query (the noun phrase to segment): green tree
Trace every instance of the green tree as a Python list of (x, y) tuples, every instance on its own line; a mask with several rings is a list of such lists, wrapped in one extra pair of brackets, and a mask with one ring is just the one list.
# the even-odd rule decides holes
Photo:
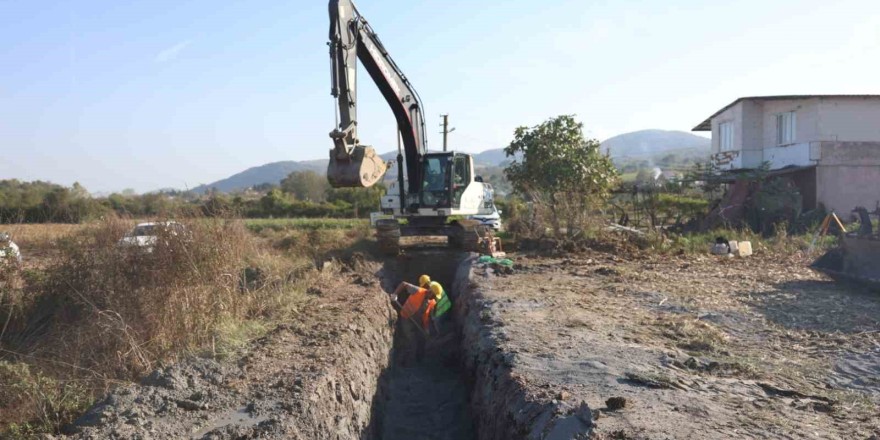
[(296, 171), (291, 173), (281, 181), (281, 191), (291, 194), (298, 200), (314, 202), (321, 202), (326, 201), (327, 192), (330, 188), (326, 178), (313, 171)]
[(565, 227), (569, 235), (575, 234), (586, 224), (591, 212), (609, 197), (610, 191), (617, 180), (618, 173), (609, 156), (601, 153), (599, 140), (586, 139), (583, 134), (583, 125), (570, 115), (561, 115), (534, 127), (520, 127), (515, 130), (514, 139), (505, 149), (506, 155), (514, 159), (505, 170), (505, 174), (517, 192), (523, 195), (544, 212), (556, 233)]
[(327, 192), (327, 201), (335, 204), (339, 202), (345, 202), (351, 206), (354, 217), (363, 217), (368, 215), (372, 211), (378, 211), (380, 208), (380, 199), (385, 193), (385, 188), (381, 185), (375, 185), (368, 188), (346, 188), (332, 189)]

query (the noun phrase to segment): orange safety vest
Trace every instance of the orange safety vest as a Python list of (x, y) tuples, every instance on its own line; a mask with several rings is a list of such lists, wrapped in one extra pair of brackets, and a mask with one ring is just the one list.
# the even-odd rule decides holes
[(423, 328), (427, 330), (430, 326), (431, 313), (436, 305), (436, 301), (432, 298), (433, 296), (427, 289), (419, 288), (416, 292), (410, 295), (400, 311), (400, 315), (403, 319), (420, 318)]
[(400, 316), (405, 319), (409, 319), (414, 316), (416, 316), (425, 303), (425, 300), (429, 293), (428, 289), (420, 288), (414, 293), (409, 295), (400, 312)]

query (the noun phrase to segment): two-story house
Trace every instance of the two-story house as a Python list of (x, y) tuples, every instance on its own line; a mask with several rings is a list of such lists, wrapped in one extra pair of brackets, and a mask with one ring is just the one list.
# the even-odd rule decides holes
[(804, 196), (804, 209), (812, 209), (820, 203), (839, 213), (847, 213), (858, 205), (873, 210), (880, 200), (880, 95), (798, 95), (782, 96), (748, 97), (738, 99), (718, 111), (692, 130), (712, 132), (712, 162), (721, 170), (733, 175), (738, 171), (758, 168), (768, 162), (772, 174), (789, 174)]

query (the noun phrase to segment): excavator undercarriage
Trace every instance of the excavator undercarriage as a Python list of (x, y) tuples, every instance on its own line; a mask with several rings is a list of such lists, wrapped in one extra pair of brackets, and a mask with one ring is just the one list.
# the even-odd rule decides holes
[(446, 236), (449, 247), (470, 252), (479, 252), (484, 253), (495, 240), (492, 230), (475, 220), (463, 219), (440, 225), (431, 226), (419, 225), (401, 225), (397, 219), (382, 219), (377, 221), (376, 228), (376, 235), (379, 249), (385, 255), (397, 255), (401, 249), (401, 237), (423, 236)]

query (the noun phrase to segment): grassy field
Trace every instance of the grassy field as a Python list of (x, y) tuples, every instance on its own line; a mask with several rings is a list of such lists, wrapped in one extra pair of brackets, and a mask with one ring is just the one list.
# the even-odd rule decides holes
[(249, 219), (244, 221), (247, 228), (254, 232), (261, 232), (265, 230), (281, 231), (296, 230), (346, 229), (352, 229), (366, 227), (370, 224), (368, 219), (344, 219), (322, 218), (281, 218), (277, 219)]

